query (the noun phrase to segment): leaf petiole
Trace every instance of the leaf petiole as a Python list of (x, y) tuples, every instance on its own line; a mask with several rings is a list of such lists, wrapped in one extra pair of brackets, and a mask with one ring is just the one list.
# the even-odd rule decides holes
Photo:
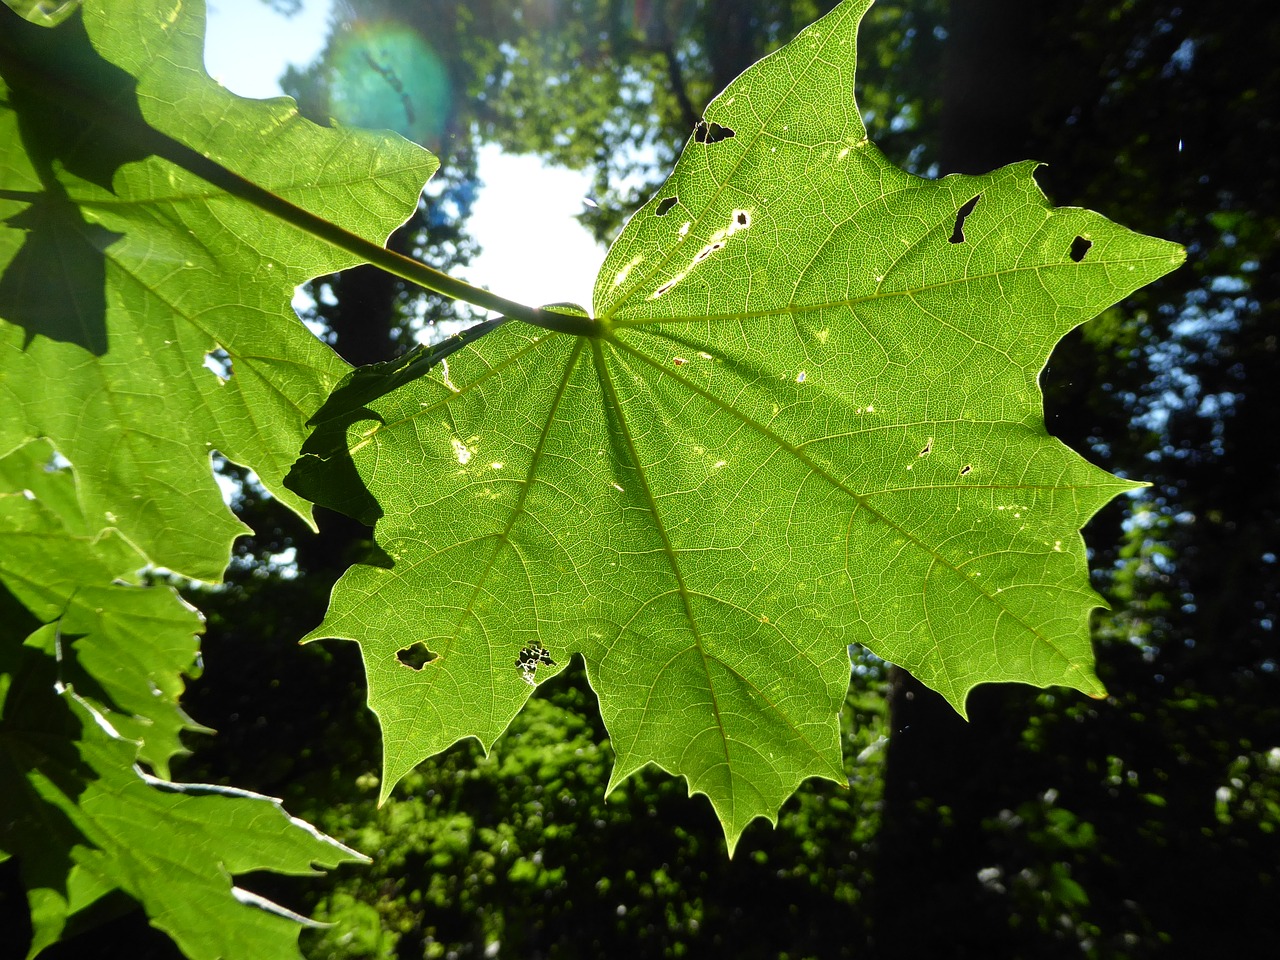
[(430, 291), (549, 330), (576, 335), (597, 335), (599, 326), (587, 316), (524, 305), (458, 279), (366, 239), (295, 204), (227, 168), (219, 162), (97, 98), (92, 90), (78, 89), (31, 55), (34, 51), (20, 43), (7, 42), (0, 45), (6, 54), (5, 70), (12, 76), (20, 77), (24, 86), (79, 112), (91, 119), (104, 110), (115, 116), (113, 135), (128, 142), (131, 153), (139, 148), (163, 158), (201, 177), (212, 185), (292, 225), (391, 274)]
[(459, 300), (548, 330), (575, 335), (592, 336), (599, 332), (598, 324), (587, 315), (527, 306), (450, 276), (423, 263), (372, 242), (281, 197), (162, 133), (153, 130), (157, 154), (201, 177), (213, 185), (314, 236), (406, 281), (454, 300)]

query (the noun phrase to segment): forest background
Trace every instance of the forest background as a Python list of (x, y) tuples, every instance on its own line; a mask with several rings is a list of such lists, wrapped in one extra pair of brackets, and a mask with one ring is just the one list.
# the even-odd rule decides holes
[[(1106, 509), (1086, 531), (1097, 586), (1114, 608), (1096, 619), (1095, 646), (1110, 698), (1099, 703), (1065, 691), (987, 685), (971, 696), (969, 723), (900, 671), (857, 659), (844, 718), (849, 790), (811, 782), (784, 808), (778, 827), (751, 826), (730, 862), (709, 806), (655, 771), (602, 798), (612, 757), (589, 688), (576, 668), (543, 687), (490, 756), (467, 744), (423, 765), (377, 810), (378, 738), (354, 644), (295, 645), (320, 620), (334, 579), (369, 546), (368, 529), (326, 513), (315, 536), (231, 465), (222, 464), (237, 514), (257, 533), (240, 541), (225, 587), (190, 591), (208, 618), (203, 674), (189, 685), (186, 710), (219, 735), (193, 738), (175, 778), (233, 784), (283, 798), (288, 810), (375, 858), (312, 883), (264, 876), (256, 888), (337, 926), (303, 935), (309, 956), (1165, 957), (1244, 954), (1273, 946), (1280, 931), (1280, 682), (1275, 635), (1280, 577), (1277, 314), (1280, 309), (1280, 20), (1267, 2), (930, 0), (881, 0), (862, 27), (859, 100), (872, 137), (898, 165), (924, 176), (983, 171), (1027, 157), (1046, 162), (1037, 177), (1055, 204), (1092, 207), (1137, 230), (1185, 244), (1189, 264), (1066, 338), (1042, 378), (1049, 430), (1105, 468), (1153, 486)], [(482, 2), (347, 0), (338, 9), (365, 31), (394, 24), (431, 52), (436, 106), (406, 111), (415, 91), (390, 90), (411, 135), (443, 159), (422, 206), (392, 245), (461, 275), (477, 250), (466, 225), (477, 191), (475, 149), (486, 141), (594, 173), (595, 187), (583, 221), (605, 241), (663, 178), (708, 101), (731, 79), (833, 5), (802, 0), (493, 0)], [(477, 318), (370, 269), (356, 269), (311, 283), (308, 319), (352, 364), (392, 358), (430, 330)], [(131, 910), (46, 955), (174, 957), (173, 945)], [(316, 64), (283, 80), (306, 114), (321, 122), (353, 106), (335, 41)], [(12, 861), (0, 866), (3, 954), (24, 952), (26, 904)], [(380, 72), (361, 88), (385, 97), (388, 75)]]

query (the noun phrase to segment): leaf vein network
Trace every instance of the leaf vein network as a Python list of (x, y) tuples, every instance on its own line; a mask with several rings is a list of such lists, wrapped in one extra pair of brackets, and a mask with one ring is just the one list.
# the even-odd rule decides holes
[[(940, 555), (913, 533), (871, 504), (868, 495), (860, 494), (835, 477), (821, 464), (799, 447), (784, 439), (767, 426), (743, 415), (740, 411), (726, 405), (716, 396), (678, 373), (667, 369), (645, 354), (624, 343), (614, 335), (608, 339), (618, 348), (645, 364), (674, 379), (730, 416), (735, 417), (782, 450), (790, 453), (816, 475), (854, 500), (856, 509), (865, 509), (900, 535), (908, 543), (951, 571), (969, 585), (971, 589), (1007, 613), (1030, 634), (1041, 639), (1057, 652), (1062, 652), (1053, 641), (1008, 608), (1001, 600), (947, 558)], [(663, 531), (664, 543), (667, 534)]]
[[(508, 544), (511, 531), (520, 517), (524, 515), (524, 505), (535, 478), (545, 443), (555, 419), (555, 412), (563, 398), (577, 359), (582, 349), (582, 343), (580, 338), (565, 364), (563, 376), (558, 386), (537, 443), (532, 451), (526, 477), (501, 533), (488, 535), (495, 541), (481, 573), (476, 577), (466, 604), (460, 608), (448, 640), (451, 645), (460, 633), (463, 619), (474, 616), (474, 605), (496, 565), (503, 547)], [(431, 697), (417, 698), (412, 719), (413, 728), (420, 722), (424, 706), (429, 706)], [(482, 646), (492, 662), (494, 645), (486, 641)], [(528, 593), (536, 609), (537, 591), (529, 589)], [(534, 620), (539, 623), (542, 619), (534, 609)], [(497, 673), (491, 669), (486, 673), (492, 679)], [(475, 618), (483, 630), (483, 618)], [(439, 651), (442, 656), (450, 652), (446, 649)], [(457, 395), (446, 398), (445, 403)]]
[[(1075, 269), (1078, 265), (1070, 263), (1057, 264), (1033, 264), (980, 274), (975, 274), (931, 284), (926, 284), (885, 292), (877, 291), (871, 294), (809, 304), (789, 304), (757, 310), (745, 310), (720, 313), (711, 312), (685, 316), (652, 316), (616, 319), (612, 321), (614, 328), (637, 327), (664, 324), (702, 323), (712, 321), (748, 320), (788, 313), (814, 312), (844, 307), (853, 308), (860, 305), (898, 297), (913, 297), (919, 293), (943, 289), (972, 281), (992, 279), (996, 280), (1025, 271), (1037, 273), (1047, 269)], [(1145, 263), (1158, 258), (1129, 258), (1108, 262), (1111, 267)]]
[[(592, 344), (595, 366), (602, 389), (614, 409), (624, 442), (637, 476), (670, 568), (676, 579), (678, 593), (688, 621), (707, 680), (707, 686), (712, 699), (712, 707), (720, 733), (726, 763), (730, 762), (728, 746), (719, 700), (707, 662), (709, 658), (691, 602), (692, 595), (687, 586), (678, 558), (642, 464), (622, 403), (599, 342), (593, 339)], [(657, 684), (653, 684), (642, 715), (646, 714)]]
[[(698, 642), (698, 652), (703, 661), (714, 661), (735, 677), (792, 730), (796, 737), (816, 756), (822, 759), (822, 752), (791, 720), (788, 714), (759, 687), (723, 658), (706, 653)], [(761, 622), (758, 616), (740, 605), (724, 598), (693, 590), (683, 592), (678, 588), (647, 597), (636, 609), (626, 623), (619, 625), (618, 638), (631, 628), (631, 624), (652, 605), (675, 594), (696, 598), (731, 609), (750, 621)], [(651, 711), (655, 694), (662, 687), (658, 681), (662, 674), (690, 649), (686, 646), (677, 650), (655, 671), (640, 712), (640, 726), (644, 725)], [(768, 627), (779, 641), (790, 647), (797, 659), (813, 661), (791, 638), (774, 624), (762, 622), (762, 626)], [(720, 727), (726, 742), (745, 742), (732, 739), (721, 723)]]
[[(363, 445), (376, 433), (404, 425), (424, 415), (434, 413), (442, 408), (448, 409), (448, 404), (456, 398), (463, 397), (477, 390), (494, 377), (519, 363), (523, 358), (543, 345), (566, 335), (554, 332), (534, 338), (460, 387), (454, 388), (445, 387), (450, 391), (435, 401), (396, 419), (381, 421), (365, 436), (361, 438), (359, 445)], [(572, 362), (566, 366), (567, 371), (572, 371)], [(575, 346), (572, 356), (576, 358), (577, 350)]]

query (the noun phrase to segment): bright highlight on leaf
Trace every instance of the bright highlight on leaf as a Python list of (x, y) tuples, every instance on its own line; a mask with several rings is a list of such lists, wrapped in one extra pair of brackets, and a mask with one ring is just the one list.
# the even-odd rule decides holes
[[(327, 621), (310, 636), (359, 640), (385, 744), (384, 794), (421, 759), (469, 736), (491, 745), (538, 685), (581, 655), (618, 755), (611, 787), (650, 762), (683, 777), (714, 804), (731, 848), (754, 817), (770, 819), (805, 777), (842, 778), (837, 718), (849, 681), (848, 645), (856, 642), (909, 669), (960, 709), (975, 684), (998, 681), (1061, 684), (1098, 696), (1086, 621), (1101, 600), (1089, 589), (1080, 527), (1106, 502), (1134, 485), (1095, 468), (1045, 433), (1037, 376), (1063, 334), (1183, 260), (1176, 245), (1136, 235), (1087, 210), (1050, 208), (1024, 162), (982, 176), (923, 181), (894, 168), (868, 140), (852, 96), (857, 28), (870, 0), (848, 0), (781, 50), (747, 71), (707, 108), (670, 179), (616, 241), (597, 280), (591, 337), (505, 324), (406, 386), (401, 368), (388, 367), (385, 397), (365, 377), (349, 402), (336, 394), (296, 475), (308, 494), (372, 516), (390, 565), (354, 567), (337, 586)], [(409, 670), (396, 654), (419, 643), (435, 657)], [(325, 492), (321, 460), (347, 478)]]

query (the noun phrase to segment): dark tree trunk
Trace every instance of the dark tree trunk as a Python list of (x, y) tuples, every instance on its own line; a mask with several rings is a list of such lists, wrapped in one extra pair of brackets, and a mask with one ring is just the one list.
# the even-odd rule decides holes
[(1022, 0), (952, 0), (943, 59), (944, 80), (939, 161), (942, 173), (980, 174), (1025, 158), (1032, 135), (1032, 116), (1043, 111), (1045, 92), (1037, 85), (1038, 38), (1032, 33), (1048, 19), (1044, 3), (1030, 7)]
[[(1010, 924), (999, 900), (987, 891), (977, 873), (990, 862), (985, 822), (999, 815), (1018, 771), (1009, 768), (1017, 747), (1020, 724), (1004, 722), (1014, 705), (1028, 702), (1027, 689), (984, 685), (970, 694), (966, 722), (938, 695), (895, 666), (890, 670), (888, 687), (890, 739), (886, 755), (883, 819), (879, 835), (873, 914), (877, 952), (881, 957), (1011, 957)], [(956, 0), (951, 6), (943, 68), (941, 132), (938, 161), (942, 173), (983, 173), (1027, 157), (1031, 115), (1037, 99), (1034, 27), (1045, 15), (1020, 0)]]

